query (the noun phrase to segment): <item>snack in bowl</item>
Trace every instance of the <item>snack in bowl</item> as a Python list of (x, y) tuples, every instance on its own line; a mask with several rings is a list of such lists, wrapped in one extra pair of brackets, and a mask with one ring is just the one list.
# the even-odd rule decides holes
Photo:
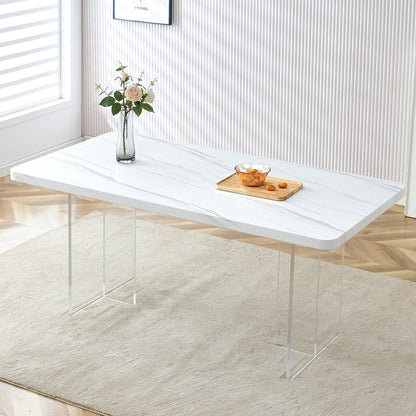
[(249, 186), (254, 187), (263, 185), (267, 176), (271, 169), (270, 167), (265, 165), (253, 163), (247, 163), (243, 164), (239, 164), (234, 168), (238, 175), (241, 182), (244, 186)]

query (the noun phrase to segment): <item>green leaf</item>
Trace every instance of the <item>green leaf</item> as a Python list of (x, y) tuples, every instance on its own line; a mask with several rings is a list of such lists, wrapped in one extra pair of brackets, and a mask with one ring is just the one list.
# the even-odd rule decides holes
[(137, 116), (141, 116), (140, 115), (142, 111), (142, 107), (140, 106), (138, 107), (133, 107), (133, 110)]
[(118, 114), (121, 110), (121, 104), (117, 102), (112, 105), (112, 109), (111, 110), (113, 115), (114, 115)]
[(153, 112), (154, 114), (154, 111), (151, 105), (147, 104), (148, 103), (143, 103), (142, 105), (143, 109), (149, 112)]
[(104, 107), (108, 107), (113, 105), (115, 103), (115, 99), (113, 97), (109, 96), (106, 97), (98, 104)]
[(114, 94), (115, 99), (118, 101), (122, 101), (123, 97), (123, 94), (119, 91), (115, 91)]

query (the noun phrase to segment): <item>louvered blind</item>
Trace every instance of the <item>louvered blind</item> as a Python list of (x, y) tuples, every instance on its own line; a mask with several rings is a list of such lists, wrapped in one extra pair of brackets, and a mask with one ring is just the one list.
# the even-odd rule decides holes
[(60, 63), (60, 0), (0, 0), (0, 117), (37, 106), (61, 97)]

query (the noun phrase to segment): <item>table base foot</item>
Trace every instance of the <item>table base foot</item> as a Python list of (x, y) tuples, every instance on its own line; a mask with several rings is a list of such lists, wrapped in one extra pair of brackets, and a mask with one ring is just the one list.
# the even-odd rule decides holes
[[(333, 339), (329, 341), (314, 354), (309, 353), (298, 350), (291, 348), (291, 351), (302, 355), (308, 357), (304, 363), (300, 367), (294, 371), (290, 371), (290, 373), (285, 372), (283, 375), (287, 380), (293, 380), (305, 370), (312, 362), (332, 344), (343, 334), (340, 332), (331, 338)], [(280, 344), (276, 344), (277, 348), (288, 351), (288, 347)]]

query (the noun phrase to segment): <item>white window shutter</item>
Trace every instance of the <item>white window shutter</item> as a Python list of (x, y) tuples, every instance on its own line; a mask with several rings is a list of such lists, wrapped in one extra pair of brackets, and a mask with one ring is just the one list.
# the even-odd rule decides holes
[(60, 75), (61, 71), (60, 56), (60, 0), (3, 0), (0, 3), (0, 117), (4, 116), (61, 98), (61, 82)]

